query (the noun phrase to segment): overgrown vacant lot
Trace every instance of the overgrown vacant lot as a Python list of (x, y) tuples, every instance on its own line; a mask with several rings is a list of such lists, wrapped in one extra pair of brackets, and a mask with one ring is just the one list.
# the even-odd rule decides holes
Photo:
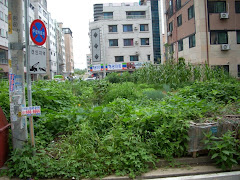
[[(84, 178), (103, 177), (110, 174), (135, 176), (148, 170), (149, 161), (154, 164), (160, 157), (170, 160), (175, 157), (181, 157), (188, 156), (188, 129), (190, 121), (203, 122), (206, 118), (215, 121), (217, 115), (228, 114), (240, 114), (240, 82), (226, 75), (223, 71), (212, 70), (206, 66), (200, 66), (194, 67), (183, 63), (175, 64), (171, 62), (157, 67), (152, 65), (136, 71), (132, 74), (124, 73), (120, 75), (112, 72), (105, 80), (88, 82), (80, 81), (58, 83), (51, 81), (43, 81), (35, 82), (33, 86), (33, 104), (41, 106), (43, 116), (34, 118), (36, 145), (36, 155), (32, 156), (32, 148), (28, 143), (23, 150), (12, 151), (7, 165), (10, 169), (6, 173), (10, 176), (17, 176), (21, 178), (51, 178), (56, 177), (69, 178), (73, 177)], [(8, 98), (4, 98), (8, 93), (8, 88), (6, 84), (0, 91), (0, 104), (7, 115), (9, 111)]]

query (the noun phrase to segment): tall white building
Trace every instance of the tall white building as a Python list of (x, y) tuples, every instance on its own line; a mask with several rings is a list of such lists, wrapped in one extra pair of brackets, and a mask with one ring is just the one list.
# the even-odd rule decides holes
[(49, 12), (48, 17), (48, 44), (49, 50), (48, 48), (49, 58), (49, 64), (50, 76), (51, 78), (55, 75), (57, 74), (57, 48), (56, 31), (56, 26), (55, 21), (51, 18), (51, 14)]
[(154, 63), (153, 42), (151, 5), (148, 1), (145, 6), (141, 6), (137, 3), (133, 3), (111, 4), (94, 4), (94, 21), (90, 23), (90, 46), (92, 58), (92, 64), (90, 68), (93, 73), (98, 73), (103, 74), (103, 72), (119, 71), (121, 72), (126, 71), (130, 71), (141, 66), (146, 63)]

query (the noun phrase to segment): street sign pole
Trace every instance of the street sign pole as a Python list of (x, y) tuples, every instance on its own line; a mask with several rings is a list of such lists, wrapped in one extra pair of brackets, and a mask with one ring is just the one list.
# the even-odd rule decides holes
[[(25, 0), (25, 29), (26, 47), (26, 53), (27, 71), (27, 85), (28, 103), (28, 107), (31, 107), (32, 105), (32, 99), (31, 82), (31, 76), (29, 66), (30, 68), (29, 49), (29, 0)], [(34, 129), (33, 118), (32, 114), (29, 118), (30, 130), (31, 144), (34, 148), (35, 146)]]

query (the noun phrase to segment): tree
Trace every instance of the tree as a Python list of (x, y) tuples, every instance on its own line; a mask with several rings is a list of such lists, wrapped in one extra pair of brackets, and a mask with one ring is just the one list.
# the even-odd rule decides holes
[(74, 69), (74, 74), (76, 75), (79, 74), (77, 75), (82, 75), (86, 73), (87, 71), (87, 69)]

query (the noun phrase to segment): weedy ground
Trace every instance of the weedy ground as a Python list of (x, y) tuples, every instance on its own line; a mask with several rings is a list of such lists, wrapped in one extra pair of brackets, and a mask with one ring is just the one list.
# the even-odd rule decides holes
[[(23, 150), (11, 150), (10, 158), (7, 163), (9, 170), (5, 173), (9, 176), (16, 176), (20, 178), (52, 178), (56, 177), (67, 178), (86, 178), (103, 177), (110, 174), (123, 175), (134, 177), (149, 170), (149, 162), (154, 164), (158, 158), (172, 159), (176, 157), (182, 157), (187, 155), (189, 121), (199, 121), (208, 118), (214, 121), (217, 115), (226, 113), (239, 114), (240, 98), (240, 82), (219, 70), (212, 70), (207, 66), (192, 66), (188, 64), (168, 62), (162, 66), (148, 65), (144, 68), (137, 70), (133, 74), (125, 73), (121, 75), (115, 73), (109, 74), (105, 80), (86, 82), (81, 80), (77, 81), (61, 83), (50, 81), (39, 81), (33, 83), (33, 105), (41, 106), (42, 116), (34, 118), (35, 134), (36, 141), (35, 156), (32, 155), (33, 150), (28, 143)], [(2, 82), (0, 92), (0, 104), (9, 119), (8, 86)], [(214, 149), (210, 149), (214, 155)]]

